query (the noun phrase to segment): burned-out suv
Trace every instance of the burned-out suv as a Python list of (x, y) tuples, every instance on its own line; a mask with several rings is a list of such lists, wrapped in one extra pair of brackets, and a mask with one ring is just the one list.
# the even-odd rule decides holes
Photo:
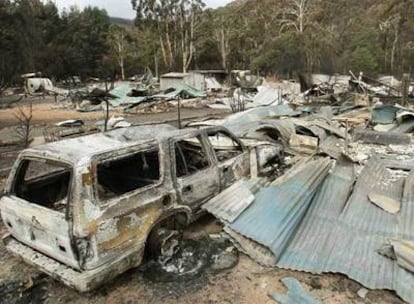
[(140, 264), (149, 239), (163, 223), (173, 219), (182, 223), (188, 223), (194, 220), (200, 212), (200, 205), (242, 177), (250, 175), (251, 163), (255, 162), (253, 170), (257, 171), (260, 166), (252, 155), (256, 155), (226, 129), (221, 127), (179, 130), (169, 125), (158, 125), (127, 128), (61, 141), (25, 150), (18, 157), (8, 179), (4, 194), (0, 200), (1, 216), (10, 233), (3, 238), (7, 250), (52, 276), (81, 291), (88, 291), (128, 269)]

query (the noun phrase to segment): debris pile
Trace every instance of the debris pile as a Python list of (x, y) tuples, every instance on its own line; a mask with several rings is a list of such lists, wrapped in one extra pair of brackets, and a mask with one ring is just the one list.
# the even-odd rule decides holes
[[(171, 126), (148, 127), (101, 134), (93, 139), (86, 150), (123, 145), (134, 150), (133, 140), (143, 141), (154, 135), (163, 136), (169, 132), (176, 137), (182, 130), (195, 138), (176, 141), (173, 149), (166, 144), (160, 145), (169, 149), (159, 155), (174, 153), (166, 158), (173, 163), (163, 167), (164, 174), (174, 178), (192, 178), (190, 172), (199, 174), (195, 179), (199, 184), (182, 185), (175, 181), (171, 185), (183, 187), (170, 189), (173, 193), (200, 192), (199, 205), (222, 223), (224, 232), (236, 248), (262, 265), (321, 274), (329, 272), (343, 273), (370, 289), (392, 289), (406, 301), (414, 303), (414, 191), (414, 146), (412, 139), (414, 128), (414, 109), (409, 102), (410, 92), (401, 91), (402, 83), (392, 78), (370, 79), (362, 75), (314, 75), (305, 87), (293, 81), (268, 81), (245, 71), (234, 71), (235, 79), (228, 87), (206, 72), (165, 74), (159, 86), (148, 70), (145, 76), (130, 82), (119, 82), (112, 90), (99, 88), (74, 93), (76, 109), (84, 112), (117, 109), (127, 112), (144, 113), (167, 112), (179, 107), (207, 107), (225, 109), (237, 112), (222, 119), (205, 119), (187, 124), (194, 129), (178, 130)], [(191, 278), (203, 272), (231, 267), (238, 261), (228, 244), (215, 247), (213, 240), (205, 240), (202, 246), (191, 240), (183, 240), (178, 249), (160, 259), (149, 261), (143, 270), (159, 279)], [(158, 181), (159, 159), (155, 147), (136, 158), (142, 166), (142, 176), (133, 176), (129, 160), (108, 170), (110, 164), (96, 168), (109, 178), (100, 180), (110, 184), (117, 179), (119, 188), (112, 185), (114, 195), (129, 193), (125, 185), (140, 185), (144, 188)], [(132, 126), (123, 117), (109, 117), (89, 128), (80, 120), (67, 120), (44, 130), (44, 138), (49, 142), (105, 130)], [(284, 297), (273, 295), (274, 299), (300, 298), (311, 303), (317, 300), (309, 298), (296, 282), (288, 279), (284, 283), (294, 290)], [(53, 89), (53, 85), (42, 78), (29, 78), (31, 83), (39, 83), (39, 90), (63, 94)], [(75, 155), (83, 159), (76, 147), (63, 145), (71, 158)], [(175, 198), (165, 197), (160, 202), (167, 209)], [(92, 175), (82, 175), (82, 183), (91, 183)], [(250, 164), (236, 157), (241, 154), (249, 155)], [(207, 142), (210, 146), (207, 154), (203, 149)], [(155, 191), (145, 197), (153, 200)], [(197, 171), (211, 169), (211, 174)], [(148, 170), (150, 164), (155, 165), (153, 171)], [(116, 169), (123, 169), (115, 178)]]
[[(384, 76), (376, 80), (365, 76), (362, 72), (357, 76), (352, 72), (348, 75), (330, 75), (316, 74), (299, 77), (299, 82), (292, 80), (281, 80), (254, 75), (249, 71), (232, 71), (228, 73), (219, 70), (193, 71), (186, 73), (169, 73), (160, 76), (159, 80), (153, 77), (151, 70), (147, 69), (145, 73), (141, 76), (132, 77), (129, 81), (119, 81), (103, 82), (98, 79), (82, 83), (79, 77), (75, 76), (69, 81), (62, 82), (65, 88), (55, 86), (50, 79), (36, 73), (21, 75), (25, 80), (25, 95), (33, 95), (46, 94), (61, 98), (60, 104), (76, 108), (79, 112), (101, 111), (105, 109), (139, 113), (158, 113), (172, 110), (178, 106), (177, 100), (196, 100), (187, 106), (200, 106), (237, 112), (254, 108), (285, 104), (313, 106), (323, 104), (337, 107), (352, 106), (373, 106), (381, 97), (387, 105), (397, 103), (404, 105), (413, 93), (412, 86), (391, 76)], [(94, 94), (95, 88), (107, 92), (105, 97)], [(10, 102), (4, 101), (4, 106), (14, 103), (18, 99), (9, 97)], [(70, 99), (71, 103), (67, 104)]]
[(238, 260), (237, 252), (229, 241), (225, 238), (214, 239), (210, 238), (204, 238), (196, 240), (190, 239), (185, 239), (180, 242), (180, 248), (174, 253), (167, 257), (165, 256), (155, 258), (153, 257), (141, 266), (140, 270), (144, 272), (144, 276), (152, 281), (161, 282), (169, 282), (190, 280), (202, 276), (206, 273), (217, 272), (232, 268), (237, 264)]
[(196, 122), (191, 125), (224, 125), (247, 142), (252, 139), (271, 141), (280, 144), (284, 152), (284, 162), (292, 166), (282, 176), (263, 179), (253, 176), (230, 187), (202, 207), (221, 221), (228, 236), (240, 250), (262, 265), (316, 273), (336, 272), (345, 274), (370, 289), (394, 289), (399, 296), (410, 303), (414, 303), (414, 268), (414, 215), (412, 190), (414, 186), (414, 146), (412, 142), (413, 112), (411, 106), (378, 103), (370, 105), (347, 105), (314, 107), (281, 105), (253, 109), (232, 115), (225, 119)]

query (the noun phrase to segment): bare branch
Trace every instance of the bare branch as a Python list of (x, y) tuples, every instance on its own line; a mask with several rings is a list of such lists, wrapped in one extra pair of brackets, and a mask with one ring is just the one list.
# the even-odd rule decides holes
[(21, 142), (23, 147), (28, 147), (30, 143), (31, 139), (30, 137), (32, 129), (31, 125), (33, 116), (33, 110), (31, 102), (27, 108), (21, 107), (23, 106), (18, 106), (14, 114), (15, 118), (16, 118), (18, 123), (15, 130), (17, 134), (17, 135)]

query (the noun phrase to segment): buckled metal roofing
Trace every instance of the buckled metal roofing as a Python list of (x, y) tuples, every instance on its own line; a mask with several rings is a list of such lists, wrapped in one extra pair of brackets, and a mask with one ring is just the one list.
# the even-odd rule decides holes
[(329, 159), (319, 159), (306, 164), (298, 173), (284, 183), (279, 185), (274, 185), (264, 188), (257, 193), (254, 201), (230, 226), (231, 229), (269, 248), (277, 259), (280, 256), (299, 225), (319, 185), (327, 175), (331, 167), (332, 163)]
[[(253, 203), (231, 224), (227, 223), (224, 229), (235, 242), (239, 249), (263, 265), (271, 265), (283, 268), (314, 273), (335, 272), (344, 274), (371, 289), (384, 289), (395, 290), (399, 296), (410, 303), (414, 303), (414, 274), (399, 266), (397, 262), (379, 254), (378, 250), (391, 239), (414, 241), (414, 170), (406, 177), (397, 175), (393, 176), (386, 167), (386, 162), (374, 155), (366, 165), (355, 183), (355, 175), (354, 164), (346, 158), (339, 158), (333, 172), (317, 187), (322, 180), (324, 170), (320, 168), (319, 174), (315, 171), (317, 163), (321, 168), (325, 163), (315, 161), (307, 165), (309, 170), (303, 170), (303, 165), (297, 166), (287, 178), (275, 184), (278, 188), (267, 187), (258, 192)], [(372, 192), (385, 193), (389, 197), (402, 202), (401, 210), (396, 214), (389, 213), (369, 201), (368, 196)], [(308, 199), (313, 187), (318, 189), (311, 203)]]
[(218, 218), (224, 221), (232, 223), (246, 208), (248, 208), (255, 198), (254, 195), (259, 189), (264, 184), (265, 180), (261, 179), (241, 180), (235, 183), (224, 191), (219, 194), (210, 200), (201, 207)]
[[(414, 239), (414, 172), (410, 173), (404, 182), (385, 182), (387, 171), (379, 158), (374, 157), (367, 164), (354, 187), (351, 197), (347, 201), (347, 197), (353, 184), (350, 164), (342, 167), (338, 166), (334, 173), (325, 182), (315, 199), (312, 206), (294, 237), (277, 264), (278, 267), (310, 272), (314, 273), (333, 272), (343, 273), (367, 287), (373, 289), (386, 289), (395, 290), (405, 301), (414, 302), (414, 275), (398, 266), (396, 262), (376, 253), (389, 238)], [(368, 199), (368, 194), (372, 191), (386, 187), (388, 195), (398, 199), (403, 192), (402, 209), (398, 215), (393, 215), (372, 204)]]

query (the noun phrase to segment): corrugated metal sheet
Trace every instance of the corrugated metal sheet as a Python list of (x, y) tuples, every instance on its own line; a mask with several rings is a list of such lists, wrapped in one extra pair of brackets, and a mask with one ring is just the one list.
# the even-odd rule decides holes
[(319, 127), (312, 124), (312, 122), (304, 121), (297, 119), (292, 120), (294, 121), (296, 132), (298, 134), (311, 136), (319, 138), (321, 140), (323, 140), (328, 136), (326, 131), (323, 129)]
[(313, 133), (318, 136), (322, 136), (321, 138), (322, 140), (327, 137), (320, 132), (316, 127), (322, 129), (328, 133), (328, 134), (335, 135), (341, 138), (346, 138), (346, 136), (348, 136), (345, 131), (327, 123), (327, 122), (320, 120), (318, 120), (314, 118), (315, 119), (309, 120), (293, 119), (294, 122), (297, 127), (306, 128), (307, 128)]
[(377, 106), (372, 109), (372, 117), (371, 119), (373, 123), (380, 124), (392, 124), (396, 119), (396, 113), (401, 109), (393, 105), (380, 105), (382, 106)]
[(203, 205), (202, 208), (215, 216), (221, 220), (227, 222), (233, 222), (254, 200), (254, 193), (263, 185), (265, 181), (260, 179), (254, 180), (242, 180), (237, 182)]
[(250, 108), (260, 106), (265, 106), (279, 103), (279, 95), (281, 95), (281, 92), (273, 88), (261, 86), (263, 87), (258, 87), (259, 91), (254, 97), (252, 103), (247, 103), (245, 107)]
[(183, 78), (188, 76), (190, 74), (186, 73), (175, 72), (172, 72), (164, 74), (159, 78)]
[[(410, 303), (414, 303), (414, 274), (398, 266), (397, 262), (376, 253), (390, 238), (410, 241), (414, 241), (414, 170), (409, 174), (405, 181), (393, 181), (380, 158), (374, 156), (367, 164), (354, 186), (355, 174), (352, 162), (341, 157), (334, 170), (325, 180), (322, 186), (315, 196), (307, 213), (295, 234), (281, 255), (278, 261), (268, 248), (252, 240), (252, 236), (260, 241), (252, 231), (275, 240), (281, 226), (275, 226), (273, 222), (278, 222), (277, 217), (265, 216), (273, 213), (274, 206), (269, 205), (249, 221), (242, 229), (249, 231), (248, 238), (232, 229), (232, 224), (224, 229), (236, 243), (239, 249), (263, 265), (276, 265), (283, 268), (315, 273), (332, 272), (342, 273), (372, 289), (384, 289), (395, 290), (399, 296)], [(402, 209), (396, 216), (386, 212), (370, 202), (367, 195), (373, 191), (382, 192), (397, 200), (402, 198)], [(255, 205), (251, 205), (241, 216), (245, 215)], [(286, 230), (291, 230), (294, 226), (289, 226)]]
[(393, 240), (391, 242), (396, 258), (398, 264), (402, 267), (412, 272), (414, 272), (414, 242), (401, 240)]
[[(348, 161), (345, 158), (340, 160), (335, 168), (334, 172), (327, 177), (304, 218), (304, 220), (292, 242), (283, 254), (279, 262), (280, 266), (286, 268), (283, 264), (286, 258), (293, 265), (296, 261), (296, 257), (302, 258), (302, 254), (311, 258), (312, 252), (301, 253), (302, 248), (300, 244), (315, 244), (316, 247), (325, 245), (319, 241), (325, 241), (324, 236), (319, 234), (328, 232), (335, 227), (335, 221), (343, 209), (348, 198), (355, 178), (354, 174), (353, 163)], [(266, 266), (275, 266), (277, 262), (276, 258), (269, 249), (250, 239), (232, 230), (229, 226), (225, 226), (224, 230), (231, 238), (239, 249), (260, 264)], [(309, 161), (309, 159), (304, 159), (290, 170), (283, 176), (273, 183), (275, 185), (282, 184), (298, 173), (303, 164)], [(306, 234), (308, 230), (312, 228), (312, 224), (318, 220), (320, 225), (324, 224), (328, 226), (325, 232), (315, 229), (315, 234), (312, 233)], [(319, 203), (321, 196), (326, 198)], [(301, 238), (300, 241), (297, 240), (300, 234)], [(302, 238), (306, 240), (301, 243)], [(326, 255), (319, 257), (323, 259)], [(337, 189), (334, 191), (329, 191), (333, 189)], [(296, 249), (295, 244), (298, 244)]]
[(335, 136), (330, 136), (323, 141), (322, 141), (320, 145), (319, 146), (320, 151), (331, 157), (335, 159), (339, 159), (341, 156), (343, 152), (345, 145), (345, 141)]
[(280, 92), (280, 95), (300, 95), (301, 91), (300, 83), (292, 81), (284, 80), (281, 82), (269, 82), (265, 80), (263, 83), (263, 86), (269, 87)]
[(328, 136), (327, 132), (323, 129), (319, 127), (315, 126), (309, 126), (309, 130), (317, 137), (318, 137), (320, 141), (321, 141), (327, 138)]
[(351, 76), (347, 75), (337, 75), (317, 74), (312, 74), (311, 77), (311, 83), (314, 84), (319, 85), (324, 83), (333, 84), (342, 84), (347, 86), (349, 81), (350, 79), (351, 81)]
[(316, 153), (318, 149), (318, 138), (316, 137), (308, 136), (304, 135), (294, 134), (291, 138), (290, 142), (289, 143), (289, 148), (299, 154), (305, 154), (312, 155)]
[(401, 86), (401, 81), (400, 81), (393, 76), (381, 76), (383, 77), (379, 77), (377, 80), (382, 83), (392, 87), (397, 87), (397, 88)]
[(272, 139), (274, 140), (279, 139), (286, 144), (289, 143), (290, 138), (295, 132), (295, 126), (292, 121), (288, 119), (282, 120), (266, 120), (254, 122), (248, 122), (244, 124), (232, 124), (229, 128), (232, 132), (240, 137), (245, 138), (251, 139), (266, 140)]
[[(395, 180), (390, 178), (386, 167), (393, 166), (388, 159), (383, 160), (375, 156), (368, 162), (354, 186), (355, 179), (354, 164), (344, 158), (340, 157), (334, 170), (325, 180), (312, 200), (310, 198), (325, 174), (323, 167), (327, 165), (324, 160), (309, 162), (306, 170), (301, 170), (302, 164), (280, 182), (276, 182), (258, 192), (254, 202), (231, 224), (226, 225), (224, 229), (236, 243), (241, 250), (263, 265), (274, 265), (283, 268), (315, 273), (332, 272), (342, 273), (372, 289), (386, 289), (395, 290), (400, 297), (409, 302), (414, 303), (414, 274), (400, 267), (396, 262), (377, 253), (380, 248), (391, 239), (414, 241), (414, 170), (403, 180)], [(368, 197), (369, 193), (384, 193), (389, 197), (402, 203), (400, 213), (390, 214), (369, 201)], [(412, 163), (397, 166), (412, 169)]]
[(332, 164), (328, 159), (320, 159), (304, 165), (302, 169), (295, 175), (284, 183), (276, 186), (271, 186), (261, 189), (256, 195), (256, 199), (230, 226), (231, 229), (269, 248), (277, 258), (279, 257), (293, 235), (302, 219), (318, 187), (327, 175)]
[[(165, 91), (164, 93), (153, 95), (152, 98), (167, 99), (174, 99), (182, 95), (186, 95), (193, 98), (200, 97), (205, 97), (205, 93), (189, 85), (182, 83), (181, 84), (177, 84), (169, 86)], [(170, 78), (173, 79), (175, 78)]]
[(398, 123), (400, 123), (407, 120), (413, 120), (414, 118), (414, 112), (411, 111), (407, 109), (403, 109), (402, 107), (401, 111), (396, 114), (396, 119)]
[(414, 131), (414, 119), (409, 119), (402, 121), (399, 125), (391, 130), (391, 133), (410, 133)]
[(348, 135), (349, 134), (346, 134), (345, 130), (341, 129), (322, 121), (314, 120), (316, 121), (312, 121), (312, 125), (316, 126), (323, 129), (329, 133), (345, 139)]
[(274, 105), (276, 106), (261, 107), (252, 109), (242, 112), (237, 113), (230, 116), (224, 121), (225, 125), (238, 124), (242, 124), (251, 121), (259, 121), (268, 118), (272, 118), (286, 116), (297, 116), (302, 114), (303, 112), (292, 109), (289, 105)]
[(248, 238), (247, 238), (233, 230), (229, 226), (225, 226), (224, 230), (233, 242), (237, 249), (250, 257), (254, 260), (259, 264), (264, 266), (273, 267), (276, 265), (276, 258), (272, 252), (266, 247)]
[(205, 75), (202, 74), (197, 72), (189, 72), (188, 78), (187, 76), (185, 79), (185, 83), (199, 90), (204, 91), (207, 89), (206, 86), (206, 79)]
[(410, 136), (406, 134), (387, 132), (380, 132), (371, 130), (362, 130), (354, 130), (354, 141), (361, 141), (365, 143), (379, 144), (386, 145), (392, 144), (401, 145), (406, 145), (410, 144), (411, 140)]
[(288, 290), (287, 294), (282, 294), (274, 292), (269, 294), (270, 297), (274, 299), (277, 303), (282, 304), (321, 304), (321, 302), (315, 298), (304, 288), (302, 286), (299, 281), (295, 278), (291, 277), (286, 277), (281, 280)]
[[(189, 126), (207, 126), (222, 125), (233, 131), (236, 133), (240, 130), (240, 132), (246, 131), (244, 126), (248, 124), (252, 125), (256, 125), (260, 122), (265, 120), (267, 121), (272, 118), (281, 117), (289, 117), (298, 116), (304, 113), (300, 110), (296, 110), (292, 109), (289, 105), (276, 105), (272, 106), (260, 107), (251, 109), (241, 112), (233, 114), (229, 116), (225, 119), (219, 120), (207, 120), (199, 122), (190, 123)], [(272, 123), (273, 123), (277, 120), (273, 120)]]
[(208, 90), (218, 90), (222, 89), (222, 85), (217, 81), (215, 77), (205, 77), (205, 89)]
[(112, 100), (109, 100), (109, 103), (114, 107), (125, 105), (138, 104), (146, 100), (148, 98), (146, 97), (131, 97), (127, 95), (129, 94), (134, 87), (131, 87), (129, 83), (127, 82), (121, 82), (117, 85), (118, 86), (109, 92), (109, 93), (115, 96), (117, 96), (117, 98)]
[(178, 87), (182, 85), (186, 85), (187, 79), (189, 79), (189, 74), (179, 73), (172, 72), (172, 73), (165, 74), (160, 77), (160, 89), (163, 91), (168, 89), (169, 88), (174, 87)]
[(386, 158), (382, 158), (382, 160), (387, 168), (401, 170), (405, 170), (409, 171), (414, 170), (414, 161), (410, 160), (405, 160), (389, 158), (385, 157)]
[(352, 185), (352, 166), (337, 166), (334, 173), (327, 179), (315, 198), (312, 206), (296, 234), (278, 262), (278, 267), (310, 272), (314, 273), (331, 272), (343, 273), (367, 287), (374, 289), (388, 289), (395, 290), (405, 301), (414, 302), (414, 275), (401, 268), (393, 261), (378, 254), (377, 251), (389, 238), (414, 239), (414, 199), (413, 194), (414, 172), (405, 181), (401, 212), (397, 215), (391, 215), (368, 201), (368, 193), (388, 186), (388, 194), (397, 199), (403, 190), (402, 183), (388, 182), (384, 179), (386, 172), (384, 165), (379, 158), (374, 157), (368, 163), (361, 174), (355, 186), (351, 196), (347, 201), (347, 196)]

